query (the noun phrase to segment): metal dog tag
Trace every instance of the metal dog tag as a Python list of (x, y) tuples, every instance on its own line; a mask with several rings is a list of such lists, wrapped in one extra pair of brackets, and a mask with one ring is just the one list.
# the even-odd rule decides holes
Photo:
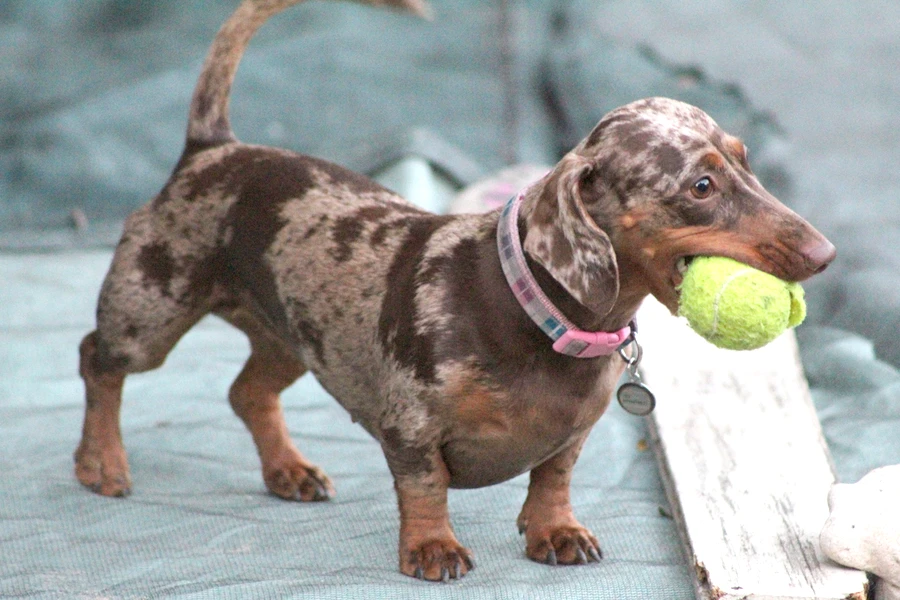
[(654, 410), (656, 401), (652, 392), (643, 384), (639, 382), (632, 381), (624, 383), (620, 386), (617, 392), (617, 399), (622, 408), (631, 414), (638, 416), (645, 416), (650, 414)]
[[(632, 333), (631, 338), (619, 348), (619, 354), (625, 360), (629, 381), (621, 385), (617, 391), (617, 400), (624, 410), (631, 414), (638, 416), (647, 416), (654, 410), (656, 402), (654, 395), (647, 386), (642, 383), (638, 369), (642, 356), (642, 348)], [(630, 356), (625, 353), (626, 346), (633, 346), (633, 350)]]

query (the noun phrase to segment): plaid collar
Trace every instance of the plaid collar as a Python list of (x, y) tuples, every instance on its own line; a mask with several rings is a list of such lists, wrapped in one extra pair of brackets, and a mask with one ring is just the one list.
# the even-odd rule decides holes
[(553, 342), (553, 349), (561, 354), (581, 358), (589, 358), (610, 355), (630, 339), (633, 327), (627, 326), (615, 332), (585, 332), (575, 327), (543, 293), (527, 265), (519, 239), (518, 220), (519, 209), (525, 194), (521, 192), (508, 201), (501, 213), (497, 233), (499, 256), (504, 274), (516, 298), (531, 318)]

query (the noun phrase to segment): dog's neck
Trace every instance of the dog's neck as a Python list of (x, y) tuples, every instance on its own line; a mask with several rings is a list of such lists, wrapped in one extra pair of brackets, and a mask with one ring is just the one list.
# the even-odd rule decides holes
[[(507, 281), (516, 298), (527, 314), (552, 341), (554, 350), (562, 354), (582, 358), (591, 358), (610, 355), (629, 339), (633, 329), (629, 324), (611, 331), (601, 330), (587, 331), (580, 328), (570, 320), (545, 292), (533, 273), (534, 261), (529, 265), (522, 247), (522, 240), (519, 230), (519, 210), (524, 199), (524, 193), (520, 193), (511, 199), (500, 213), (497, 232), (498, 250), (503, 271)], [(569, 294), (563, 292), (563, 296), (573, 300)]]

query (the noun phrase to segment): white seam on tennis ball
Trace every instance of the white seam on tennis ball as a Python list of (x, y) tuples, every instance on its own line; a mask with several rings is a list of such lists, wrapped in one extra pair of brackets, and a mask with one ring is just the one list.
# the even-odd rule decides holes
[(722, 296), (729, 284), (735, 280), (735, 279), (753, 271), (753, 268), (744, 268), (734, 273), (725, 280), (714, 298), (713, 309), (713, 315), (714, 317), (711, 329), (711, 334), (716, 336), (719, 318), (719, 304)]

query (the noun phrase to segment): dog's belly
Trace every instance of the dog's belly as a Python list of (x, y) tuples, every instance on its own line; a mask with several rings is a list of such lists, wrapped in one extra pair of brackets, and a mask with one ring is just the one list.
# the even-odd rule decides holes
[(461, 419), (456, 420), (454, 432), (441, 447), (442, 456), (451, 477), (450, 486), (457, 488), (473, 488), (487, 486), (508, 480), (536, 467), (571, 445), (579, 443), (605, 411), (609, 403), (609, 396), (603, 392), (595, 396), (568, 403), (552, 403), (532, 405), (489, 415), (477, 422)]
[(491, 441), (479, 440), (458, 440), (447, 443), (442, 449), (442, 456), (450, 474), (450, 488), (475, 488), (488, 486), (503, 482), (528, 471), (554, 455), (566, 443), (555, 443), (539, 442), (523, 447), (518, 435), (513, 435), (508, 438), (499, 438)]

